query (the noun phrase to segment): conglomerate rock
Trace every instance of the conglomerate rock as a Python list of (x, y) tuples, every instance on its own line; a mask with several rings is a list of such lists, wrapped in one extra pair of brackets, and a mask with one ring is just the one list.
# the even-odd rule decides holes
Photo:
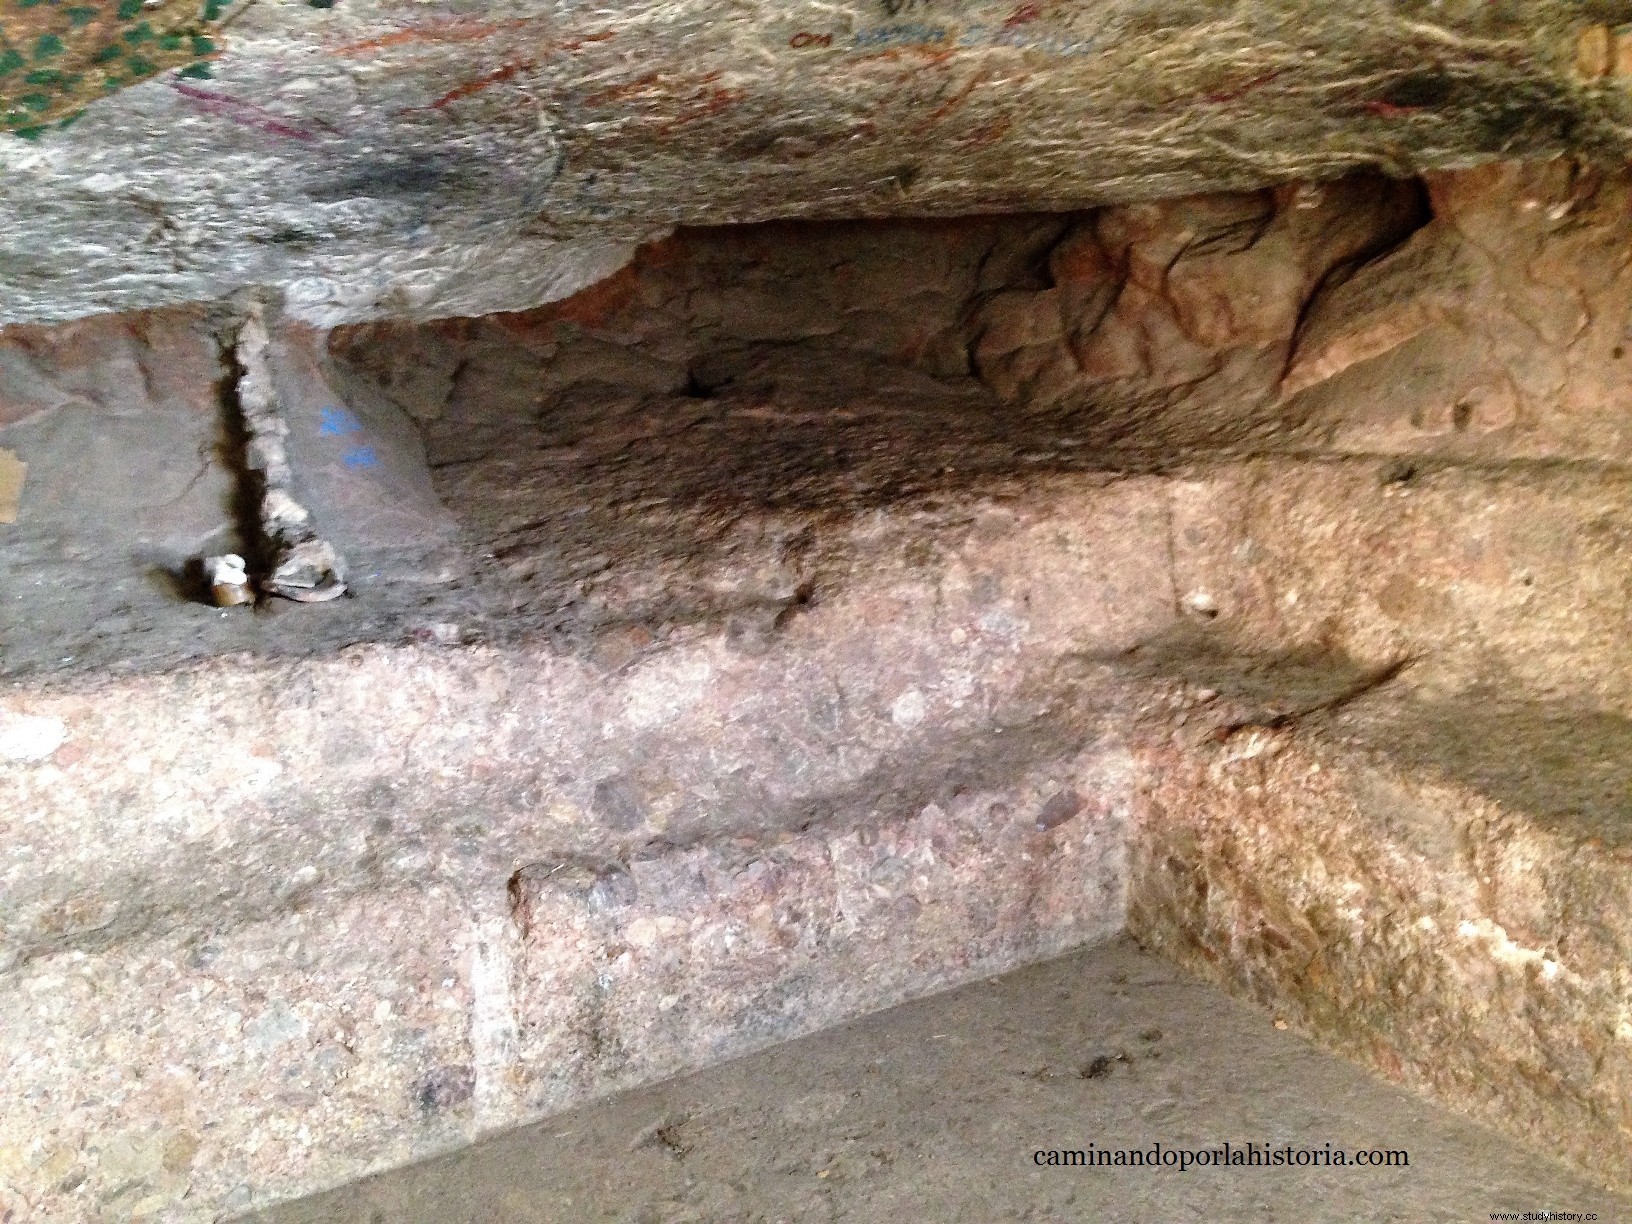
[(246, 380), (228, 309), (191, 306), (0, 334), (0, 448), (13, 474), (0, 550), (0, 1058), (0, 1211), (31, 1219), (203, 1218), (284, 1197), (1106, 934), (1121, 925), (1363, 1062), (1624, 1183), (1632, 1054), (1626, 762), (1632, 729), (1629, 446), (1624, 411), (1632, 266), (1627, 178), (1562, 159), (1397, 180), (1382, 175), (1022, 217), (774, 224), (677, 232), (569, 301), (485, 318), (321, 329), (274, 319), (258, 374), (278, 393), (294, 487), (354, 565), (344, 599), (224, 610), (182, 597), (181, 560), (243, 548), (244, 467), (229, 425)]
[(1476, 3), (1152, 0), (850, 0), (844, 3), (620, 0), (611, 6), (525, 0), (491, 4), (181, 0), (85, 4), (4, 0), (0, 12), (0, 198), (0, 322), (53, 319), (220, 297), (247, 284), (278, 287), (295, 316), (314, 322), (481, 314), (560, 298), (618, 267), (634, 243), (677, 223), (1058, 209), (1334, 175), (1367, 165), (1399, 174), (1499, 157), (1575, 152), (1614, 162), (1628, 151), (1631, 4), (1619, 0)]

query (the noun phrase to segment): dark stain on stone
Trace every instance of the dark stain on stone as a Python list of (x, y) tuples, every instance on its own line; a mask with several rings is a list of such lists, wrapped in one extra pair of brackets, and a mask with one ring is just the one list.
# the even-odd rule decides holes
[(617, 831), (626, 832), (634, 829), (642, 823), (643, 814), (638, 795), (624, 778), (609, 778), (598, 783), (593, 793), (591, 809), (609, 827)]
[(657, 1128), (654, 1137), (671, 1156), (678, 1160), (684, 1159), (690, 1149), (681, 1136), (681, 1128), (684, 1122), (674, 1124), (670, 1124)]
[(1532, 79), (1498, 96), (1486, 98), (1483, 105), (1472, 111), (1477, 128), (1477, 144), (1482, 150), (1514, 155), (1578, 146), (1586, 154), (1612, 162), (1624, 159), (1624, 153), (1589, 125), (1584, 125), (1575, 103), (1556, 83)]
[(415, 1097), (422, 1109), (428, 1112), (451, 1108), (469, 1101), (474, 1094), (475, 1076), (473, 1068), (466, 1065), (449, 1065), (436, 1068), (421, 1079), (415, 1089)]
[(1456, 82), (1441, 71), (1411, 73), (1393, 83), (1382, 96), (1382, 100), (1389, 106), (1402, 109), (1418, 109), (1442, 107), (1451, 102), (1457, 91)]
[(1379, 481), (1383, 486), (1412, 484), (1420, 474), (1418, 466), (1409, 460), (1394, 460), (1385, 464), (1379, 476)]
[(331, 182), (313, 187), (307, 192), (314, 200), (331, 201), (361, 198), (417, 198), (431, 196), (444, 190), (449, 185), (450, 171), (435, 158), (424, 156), (411, 156), (393, 160), (383, 160)]
[(1079, 1076), (1084, 1079), (1095, 1079), (1109, 1077), (1112, 1061), (1111, 1057), (1106, 1055), (1098, 1055), (1080, 1069)]
[(1066, 789), (1055, 795), (1047, 801), (1039, 812), (1036, 821), (1036, 826), (1039, 831), (1050, 831), (1067, 822), (1079, 813), (1083, 806), (1083, 799), (1073, 789)]
[(249, 237), (253, 241), (259, 241), (269, 245), (285, 246), (292, 248), (307, 249), (315, 245), (319, 239), (318, 235), (295, 227), (282, 227), (263, 234), (250, 233)]
[(724, 148), (723, 156), (735, 161), (747, 161), (769, 156), (798, 160), (813, 156), (855, 137), (857, 129), (847, 126), (835, 126), (806, 119), (801, 119), (764, 126), (748, 133)]

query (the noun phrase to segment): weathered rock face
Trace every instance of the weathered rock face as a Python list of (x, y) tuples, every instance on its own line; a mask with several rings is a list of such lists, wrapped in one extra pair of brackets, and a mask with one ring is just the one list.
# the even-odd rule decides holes
[(1619, 161), (1627, 147), (1630, 3), (1320, 3), (1279, 0), (1251, 5), (1137, 0), (858, 0), (843, 4), (622, 3), (599, 7), (517, 0), (498, 5), (192, 1), (69, 6), (5, 0), (0, 19), (0, 153), (0, 322), (52, 319), (220, 297), (248, 285), (276, 287), (295, 316), (311, 321), (470, 315), (557, 299), (618, 267), (634, 244), (675, 223), (1055, 209), (1335, 175), (1371, 164), (1399, 174), (1493, 157), (1577, 152)]
[(352, 590), (334, 604), (221, 610), (183, 599), (182, 562), (201, 551), (247, 548), (231, 313), (195, 307), (5, 330), (0, 348), (0, 672), (0, 1079), (0, 1207), (36, 1219), (199, 1218), (293, 1194), (1108, 933), (1122, 925), (1374, 1066), (1625, 1182), (1632, 1047), (1624, 765), (1632, 705), (1625, 404), (1632, 239), (1627, 180), (1566, 161), (1393, 180), (1379, 175), (1051, 215), (681, 230), (573, 299), (528, 312), (423, 324), (372, 322), (328, 333), (285, 320), (265, 350), (299, 496), (352, 562)]

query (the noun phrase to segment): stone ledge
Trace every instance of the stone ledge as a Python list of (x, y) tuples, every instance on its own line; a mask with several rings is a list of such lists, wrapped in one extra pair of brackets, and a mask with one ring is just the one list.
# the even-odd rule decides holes
[(1540, 707), (1471, 691), (1456, 702), (1404, 702), (1382, 695), (1360, 699), (1351, 708), (1273, 727), (1261, 724), (1139, 750), (1138, 814), (1130, 852), (1130, 931), (1145, 945), (1269, 1008), (1329, 1048), (1497, 1128), (1545, 1145), (1607, 1182), (1632, 1182), (1626, 1103), (1632, 1096), (1632, 997), (1625, 969), (1632, 944), (1632, 857), (1627, 849), (1625, 718), (1558, 706)]
[(465, 893), (445, 885), (319, 900), (213, 933), (208, 926), (88, 953), (77, 950), (37, 958), (9, 975), (0, 1006), (0, 1066), (10, 1090), (0, 1108), (0, 1201), (32, 1220), (201, 1219), (331, 1186), (617, 1090), (710, 1063), (1113, 934), (1122, 926), (1126, 756), (1111, 750), (1052, 761), (1000, 791), (966, 791), (942, 805), (880, 815), (873, 823), (664, 852), (628, 861), (542, 863)]
[[(1611, 29), (1632, 14), (1625, 2), (1343, 8), (1318, 0), (1271, 0), (1240, 11), (1191, 1), (1016, 6), (1012, 0), (967, 0), (914, 13), (879, 5), (620, 1), (580, 12), (525, 0), (468, 11), (447, 3), (409, 9), (375, 0), (326, 7), (206, 2), (208, 61), (163, 74), (147, 12), (132, 28), (63, 30), (41, 66), (0, 79), (0, 123), (33, 139), (0, 134), (0, 321), (49, 320), (222, 297), (249, 284), (280, 287), (295, 315), (323, 324), (372, 318), (472, 315), (557, 300), (617, 270), (637, 243), (670, 226), (795, 216), (949, 215), (1147, 199), (1333, 176), (1370, 165), (1400, 174), (1503, 157), (1575, 153), (1610, 162), (1626, 157), (1626, 39)], [(118, 71), (63, 72), (62, 66), (106, 51), (122, 57)], [(69, 126), (39, 124), (109, 90)], [(18, 87), (24, 75), (59, 83)]]

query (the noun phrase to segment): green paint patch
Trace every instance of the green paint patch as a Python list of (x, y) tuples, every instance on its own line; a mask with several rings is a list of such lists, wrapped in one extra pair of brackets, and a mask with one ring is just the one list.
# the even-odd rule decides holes
[(227, 0), (174, 0), (150, 9), (139, 0), (0, 0), (0, 133), (25, 134), (31, 139), (75, 121), (94, 100), (171, 70), (192, 78), (207, 78), (212, 74), (205, 60), (219, 53), (214, 23), (226, 12)]
[(178, 75), (183, 78), (192, 79), (213, 79), (213, 71), (208, 63), (196, 63), (183, 68)]

